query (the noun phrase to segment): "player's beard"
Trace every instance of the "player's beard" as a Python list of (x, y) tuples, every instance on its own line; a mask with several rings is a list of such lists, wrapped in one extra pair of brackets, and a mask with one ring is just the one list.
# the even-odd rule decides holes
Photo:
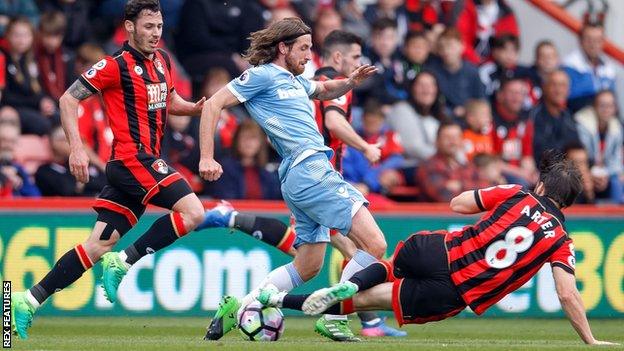
[(297, 76), (303, 73), (305, 69), (305, 66), (300, 66), (300, 62), (293, 58), (293, 55), (289, 54), (285, 57), (286, 68), (294, 75)]
[(152, 47), (150, 42), (151, 38), (151, 37), (147, 36), (143, 38), (141, 38), (135, 37), (135, 42), (140, 51), (146, 56), (148, 56), (154, 53), (156, 49)]

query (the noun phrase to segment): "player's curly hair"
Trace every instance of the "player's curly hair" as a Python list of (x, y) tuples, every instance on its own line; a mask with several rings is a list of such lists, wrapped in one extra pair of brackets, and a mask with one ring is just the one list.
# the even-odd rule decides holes
[(539, 166), (540, 176), (539, 181), (543, 183), (545, 190), (545, 196), (553, 200), (562, 208), (571, 206), (583, 189), (582, 176), (579, 170), (573, 162), (564, 158), (564, 154), (555, 150), (551, 149), (544, 152)]
[(251, 42), (250, 46), (243, 57), (252, 65), (256, 66), (272, 62), (277, 56), (277, 47), (280, 42), (284, 42), (288, 46), (292, 46), (298, 37), (311, 33), (311, 29), (301, 19), (294, 17), (290, 17), (273, 23), (267, 28), (251, 33), (249, 38)]

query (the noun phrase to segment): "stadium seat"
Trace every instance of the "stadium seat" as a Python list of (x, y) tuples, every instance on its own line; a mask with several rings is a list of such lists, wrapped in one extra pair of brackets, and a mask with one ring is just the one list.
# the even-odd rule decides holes
[(15, 158), (17, 162), (23, 165), (29, 174), (34, 174), (39, 166), (43, 163), (48, 162), (52, 157), (48, 139), (47, 136), (42, 137), (35, 135), (23, 135), (19, 138), (15, 153)]

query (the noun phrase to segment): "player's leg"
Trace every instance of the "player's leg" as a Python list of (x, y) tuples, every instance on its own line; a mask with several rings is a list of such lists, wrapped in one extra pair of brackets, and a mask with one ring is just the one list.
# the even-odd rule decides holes
[[(103, 283), (105, 295), (110, 302), (116, 302), (118, 287), (129, 268), (144, 256), (158, 251), (170, 245), (193, 229), (203, 218), (203, 207), (200, 201), (194, 193), (188, 193), (170, 206), (172, 212), (162, 216), (155, 221), (145, 233), (134, 242), (120, 252), (110, 252), (103, 257)], [(190, 190), (185, 181), (181, 181), (184, 185), (173, 187), (163, 194), (184, 194), (186, 189)], [(178, 193), (174, 188), (184, 188), (184, 191)]]
[(169, 167), (161, 160), (149, 155), (141, 154), (127, 159), (109, 162), (107, 170), (110, 175), (114, 175), (114, 185), (134, 197), (143, 204), (150, 203), (173, 211), (157, 219), (144, 234), (132, 244), (120, 252), (110, 252), (102, 257), (103, 273), (102, 279), (105, 295), (110, 302), (115, 302), (119, 285), (130, 267), (144, 256), (168, 246), (195, 228), (203, 219), (204, 210), (201, 202), (193, 192), (187, 182), (173, 169)]
[[(385, 324), (385, 318), (382, 318), (378, 313), (367, 311), (363, 312), (356, 312), (361, 322), (362, 327), (360, 332), (362, 336), (373, 337), (389, 336), (396, 337), (403, 337), (408, 334), (404, 331), (398, 330)], [(356, 246), (349, 238), (334, 231), (330, 232), (331, 238), (331, 245), (339, 251), (345, 259), (343, 263), (343, 269), (348, 262), (357, 250)]]
[(134, 203), (112, 187), (106, 186), (97, 200), (94, 207), (99, 214), (91, 234), (87, 240), (66, 252), (43, 279), (31, 288), (22, 293), (12, 294), (12, 300), (14, 311), (14, 328), (21, 338), (27, 338), (26, 330), (30, 325), (35, 312), (52, 294), (65, 288), (80, 278), (84, 272), (92, 267), (105, 253), (109, 252), (119, 239), (136, 223), (138, 218), (142, 215), (144, 208), (141, 204)]
[(240, 300), (232, 296), (225, 296), (222, 300), (217, 311), (208, 328), (205, 339), (212, 340), (218, 340), (230, 331), (235, 328), (239, 313), (243, 307), (255, 300), (263, 287), (269, 285), (281, 291), (289, 291), (302, 284), (306, 281), (314, 277), (322, 267), (324, 255), (326, 247), (326, 243), (316, 243), (312, 244), (306, 244), (299, 246), (294, 261), (288, 264), (275, 269), (261, 282), (259, 286), (242, 299)]
[(216, 227), (237, 229), (251, 236), (292, 256), (294, 256), (295, 252), (293, 245), (296, 235), (293, 226), (288, 226), (280, 220), (273, 218), (238, 212), (227, 201), (221, 201), (218, 205), (205, 212), (203, 221), (197, 226), (196, 231), (202, 230), (208, 228), (216, 228)]
[[(343, 179), (340, 174), (333, 169), (325, 154), (319, 152), (309, 157), (290, 170), (289, 176), (283, 184), (282, 189), (283, 194), (287, 193), (294, 204), (314, 221), (326, 227), (335, 229), (344, 234), (348, 233), (352, 225), (352, 221), (359, 209), (368, 203), (361, 193)], [(348, 255), (353, 257), (343, 270), (341, 281), (346, 280), (355, 272), (376, 260), (376, 257), (363, 250), (358, 250)], [(324, 331), (339, 330), (341, 334), (348, 329), (347, 320), (342, 316), (330, 316), (320, 319), (316, 326), (316, 331), (334, 340), (345, 340), (343, 335), (333, 335), (319, 331), (318, 325), (322, 325)], [(375, 248), (374, 254), (381, 257), (385, 248), (385, 241), (382, 246)], [(297, 177), (293, 179), (290, 174), (296, 173)]]
[(267, 285), (272, 285), (283, 291), (289, 291), (315, 276), (322, 267), (327, 242), (329, 242), (329, 230), (319, 225), (297, 208), (290, 200), (288, 194), (283, 191), (284, 197), (296, 220), (296, 230), (298, 234), (294, 245), (297, 251), (293, 262), (275, 269), (254, 289), (239, 301), (236, 297), (226, 296), (222, 299), (220, 306), (211, 322), (205, 339), (217, 340), (234, 328), (238, 314), (247, 305), (257, 298), (260, 289)]
[[(343, 299), (327, 307), (324, 312), (338, 315), (347, 315), (359, 311), (386, 310), (392, 310), (392, 303), (393, 283), (386, 282), (374, 286), (360, 292), (354, 291), (343, 296)], [(278, 293), (276, 289), (268, 287), (262, 290), (258, 300), (266, 306), (269, 306), (303, 311), (309, 314), (318, 314), (317, 311), (310, 311), (306, 310), (305, 303), (313, 294), (292, 294)]]

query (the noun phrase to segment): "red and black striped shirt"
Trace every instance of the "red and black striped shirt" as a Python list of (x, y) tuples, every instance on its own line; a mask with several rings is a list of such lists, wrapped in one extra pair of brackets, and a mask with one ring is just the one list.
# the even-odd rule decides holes
[[(323, 137), (325, 145), (331, 148), (334, 152), (332, 163), (337, 171), (342, 172), (342, 159), (344, 151), (344, 142), (333, 134), (326, 126), (325, 117), (326, 112), (333, 110), (344, 116), (350, 124), (351, 117), (352, 91), (349, 91), (342, 96), (332, 100), (323, 101), (319, 100), (314, 100), (315, 106), (315, 117), (319, 131)], [(324, 67), (317, 70), (314, 80), (325, 81), (333, 79), (346, 79), (342, 76), (333, 68), (331, 67)]]
[(476, 314), (481, 314), (488, 308), (524, 284), (537, 273), (544, 263), (549, 262), (553, 266), (558, 266), (573, 274), (574, 270), (574, 251), (572, 241), (567, 234), (563, 224), (564, 216), (551, 200), (523, 190), (519, 185), (504, 185), (474, 191), (475, 198), (480, 209), (487, 212), (478, 223), (447, 235), (446, 240), (451, 278), (465, 301)]
[(151, 60), (125, 42), (121, 51), (100, 61), (80, 76), (79, 80), (94, 93), (101, 93), (105, 109), (113, 135), (113, 148), (111, 159), (120, 159), (140, 153), (146, 153), (158, 157), (160, 153), (161, 142), (168, 112), (168, 105), (170, 94), (174, 89), (171, 73), (171, 63), (168, 54), (160, 49), (155, 52)]

